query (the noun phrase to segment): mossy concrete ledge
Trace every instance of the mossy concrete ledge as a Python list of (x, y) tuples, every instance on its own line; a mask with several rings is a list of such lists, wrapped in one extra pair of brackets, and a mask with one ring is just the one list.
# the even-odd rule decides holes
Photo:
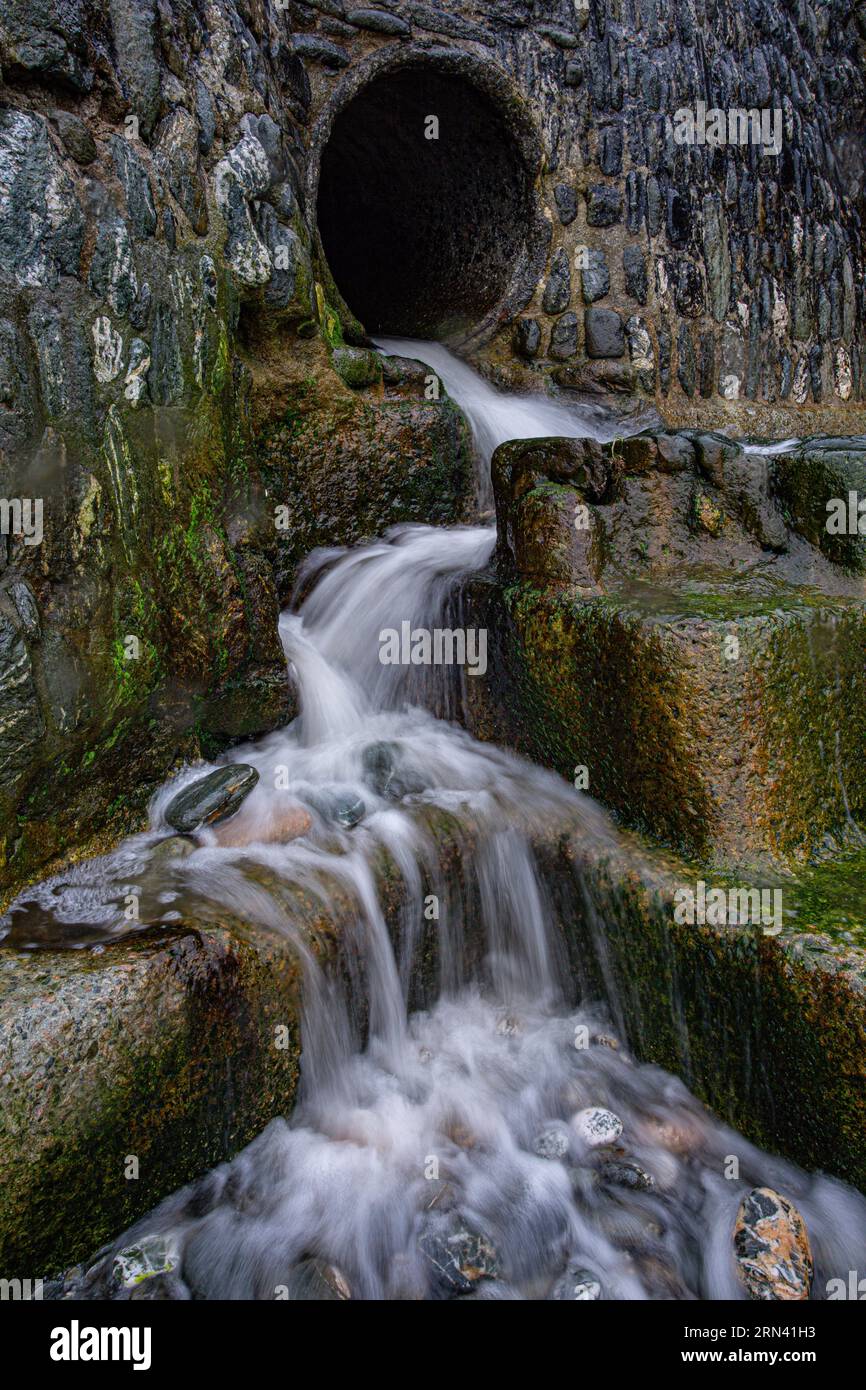
[[(298, 1077), (297, 964), (286, 943), (217, 926), (153, 931), (94, 952), (0, 953), (0, 1276), (40, 1278), (85, 1256), (192, 1176), (235, 1152), (290, 1106)], [(286, 1028), (284, 1047), (277, 1047), (279, 1027)]]
[[(691, 432), (648, 432), (610, 444), (556, 439), (509, 442), (497, 450), (492, 464), (499, 534), (495, 570), (470, 586), (472, 621), (490, 631), (488, 676), (469, 682), (471, 731), (511, 745), (573, 779), (612, 809), (622, 823), (650, 834), (679, 853), (710, 863), (790, 867), (819, 852), (825, 855), (859, 841), (866, 816), (866, 771), (862, 754), (866, 730), (866, 593), (863, 578), (836, 550), (827, 555), (778, 491), (779, 460), (744, 450), (730, 439)], [(796, 463), (783, 456), (786, 477), (800, 477)]]
[[(834, 939), (828, 924), (815, 914), (816, 892), (808, 873), (781, 888), (784, 926), (778, 935), (766, 934), (760, 924), (713, 926), (676, 922), (677, 890), (697, 890), (698, 870), (646, 848), (638, 836), (624, 833), (616, 849), (599, 850), (572, 830), (556, 845), (539, 846), (540, 858), (567, 949), (572, 975), (585, 996), (607, 998), (614, 1023), (640, 1060), (655, 1062), (675, 1073), (719, 1115), (763, 1148), (785, 1155), (810, 1170), (826, 1171), (866, 1190), (866, 951), (857, 941)], [(824, 867), (821, 898), (832, 899), (831, 882), (837, 874), (847, 886), (848, 870), (845, 862)], [(729, 888), (734, 881), (712, 878), (708, 883)]]

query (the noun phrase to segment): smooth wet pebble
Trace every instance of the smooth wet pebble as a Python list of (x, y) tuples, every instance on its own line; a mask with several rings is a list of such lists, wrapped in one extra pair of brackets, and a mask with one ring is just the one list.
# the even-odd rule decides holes
[(755, 1188), (743, 1198), (738, 1211), (733, 1234), (733, 1240), (739, 1278), (753, 1300), (800, 1301), (809, 1298), (813, 1275), (813, 1262), (808, 1233), (802, 1216), (791, 1201), (771, 1188)]
[(598, 1147), (612, 1142), (622, 1134), (623, 1127), (622, 1122), (613, 1112), (600, 1107), (587, 1107), (571, 1117), (571, 1125), (582, 1142), (589, 1147)]
[(237, 763), (218, 768), (187, 786), (173, 797), (165, 809), (164, 817), (168, 824), (181, 833), (188, 833), (203, 825), (214, 825), (233, 815), (256, 785), (259, 779), (258, 771), (249, 765)]
[(580, 1265), (568, 1267), (564, 1274), (558, 1279), (551, 1292), (550, 1299), (556, 1301), (596, 1301), (602, 1297), (602, 1285), (593, 1273)]
[(456, 1216), (443, 1222), (429, 1221), (419, 1240), (419, 1247), (427, 1262), (432, 1285), (446, 1296), (457, 1296), (470, 1292), (480, 1279), (496, 1279), (499, 1271), (499, 1258), (494, 1245), (487, 1237), (462, 1225)]
[(552, 1160), (561, 1160), (567, 1155), (569, 1148), (569, 1137), (564, 1127), (550, 1125), (543, 1128), (536, 1136), (533, 1141), (533, 1151), (541, 1158)]
[(637, 1191), (651, 1191), (656, 1186), (653, 1177), (644, 1169), (634, 1161), (613, 1159), (604, 1162), (598, 1171), (601, 1181), (607, 1184), (626, 1188)]

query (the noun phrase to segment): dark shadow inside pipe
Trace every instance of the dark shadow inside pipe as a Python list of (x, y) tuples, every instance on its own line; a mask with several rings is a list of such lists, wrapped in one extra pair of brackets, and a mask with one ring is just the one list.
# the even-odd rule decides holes
[(519, 149), (491, 99), (467, 79), (451, 72), (416, 66), (383, 74), (370, 81), (338, 113), (322, 155), (317, 211), (322, 246), (339, 291), (369, 332), (442, 339), (465, 333), (487, 315), (505, 295), (532, 222), (532, 182)]

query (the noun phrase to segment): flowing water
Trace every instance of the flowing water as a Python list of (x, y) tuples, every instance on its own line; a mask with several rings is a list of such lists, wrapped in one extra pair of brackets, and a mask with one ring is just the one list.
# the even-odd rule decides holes
[(647, 407), (638, 407), (628, 415), (615, 414), (598, 403), (584, 402), (576, 406), (538, 394), (513, 395), (496, 389), (467, 364), (438, 342), (383, 338), (376, 342), (385, 353), (421, 360), (434, 369), (451, 397), (458, 402), (469, 420), (479, 461), (477, 493), (481, 510), (492, 507), (489, 461), (499, 444), (518, 438), (568, 437), (573, 438), (592, 437), (605, 442), (624, 434), (631, 434), (658, 422), (657, 412)]
[[(169, 1296), (180, 1298), (572, 1298), (742, 1298), (730, 1237), (739, 1202), (753, 1185), (774, 1186), (795, 1202), (808, 1223), (818, 1288), (858, 1267), (866, 1242), (866, 1201), (850, 1188), (762, 1153), (709, 1114), (679, 1080), (655, 1066), (638, 1064), (611, 1031), (617, 1000), (573, 1004), (574, 992), (533, 841), (563, 822), (604, 847), (616, 836), (604, 812), (558, 778), (467, 734), (453, 721), (468, 673), (448, 665), (384, 665), (379, 658), (383, 631), (434, 629), (452, 612), (463, 576), (486, 565), (496, 538), (491, 528), (398, 527), (374, 545), (311, 556), (298, 582), (304, 603), (282, 617), (280, 631), (301, 714), (290, 726), (229, 756), (258, 769), (259, 782), (233, 819), (185, 839), (172, 835), (163, 815), (172, 796), (203, 773), (191, 768), (155, 797), (148, 833), (31, 891), (14, 905), (4, 924), (18, 947), (100, 945), (128, 928), (121, 905), (136, 892), (143, 925), (234, 915), (289, 938), (303, 967), (302, 1071), (298, 1101), (289, 1119), (274, 1121), (243, 1153), (170, 1198), (116, 1242), (67, 1296), (117, 1296), (117, 1252), (139, 1247), (135, 1257), (170, 1266)], [(389, 348), (430, 361), (471, 417), (483, 466), (498, 439), (564, 430), (558, 408), (532, 398), (502, 398), (436, 344), (389, 343)], [(285, 900), (288, 884), (326, 905), (341, 893), (353, 904), (341, 969), (323, 969)], [(390, 931), (375, 869), (385, 849), (399, 870), (404, 890), (397, 931)], [(569, 415), (569, 432), (606, 434), (615, 428), (595, 412)], [(443, 863), (436, 827), (444, 815), (462, 852)], [(432, 935), (436, 978), (418, 992)]]

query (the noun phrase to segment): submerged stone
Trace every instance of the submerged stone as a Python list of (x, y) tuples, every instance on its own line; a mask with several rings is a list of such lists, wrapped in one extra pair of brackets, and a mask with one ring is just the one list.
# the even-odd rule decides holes
[(353, 828), (365, 817), (366, 807), (364, 801), (350, 792), (342, 793), (325, 789), (306, 794), (304, 798), (324, 819), (329, 820), (345, 828)]
[(563, 1127), (551, 1125), (541, 1130), (533, 1142), (533, 1149), (536, 1155), (542, 1158), (550, 1160), (562, 1160), (566, 1155), (569, 1148), (569, 1136)]
[(286, 1289), (286, 1296), (289, 1301), (349, 1301), (352, 1296), (350, 1287), (345, 1277), (337, 1267), (319, 1259), (309, 1259), (298, 1265), (291, 1273)]
[(624, 1187), (636, 1191), (651, 1191), (655, 1186), (655, 1182), (652, 1176), (635, 1162), (630, 1160), (609, 1160), (602, 1164), (599, 1173), (602, 1182), (611, 1185)]
[(151, 864), (161, 864), (186, 858), (196, 849), (195, 841), (180, 835), (174, 835), (167, 837), (154, 846), (150, 854)]
[(114, 1259), (111, 1271), (111, 1280), (115, 1287), (129, 1289), (146, 1280), (169, 1273), (176, 1268), (178, 1261), (177, 1253), (163, 1236), (147, 1236), (135, 1245), (119, 1252)]
[(397, 745), (384, 742), (368, 745), (362, 756), (362, 765), (366, 779), (379, 795), (395, 801), (405, 796), (423, 790), (423, 783), (412, 775), (400, 770), (398, 762), (399, 752)]
[(471, 1292), (477, 1283), (484, 1279), (497, 1279), (499, 1272), (499, 1259), (495, 1247), (487, 1237), (464, 1226), (456, 1219), (431, 1223), (419, 1238), (419, 1247), (428, 1265), (431, 1284), (440, 1296), (452, 1297)]
[(596, 1147), (611, 1143), (621, 1135), (623, 1127), (622, 1122), (612, 1111), (599, 1107), (588, 1107), (576, 1113), (571, 1120), (572, 1126), (583, 1143), (589, 1147)]
[(742, 1200), (737, 1216), (733, 1236), (738, 1276), (752, 1298), (758, 1300), (802, 1301), (808, 1299), (813, 1277), (813, 1262), (808, 1234), (802, 1216), (788, 1199), (771, 1188), (755, 1188)]
[(602, 1295), (602, 1285), (593, 1273), (578, 1263), (570, 1264), (551, 1290), (549, 1298), (554, 1301), (598, 1301)]
[(172, 799), (165, 811), (165, 819), (174, 829), (187, 834), (203, 825), (215, 824), (227, 818), (236, 811), (259, 780), (259, 773), (253, 768), (243, 764), (234, 764), (218, 769), (185, 788)]

